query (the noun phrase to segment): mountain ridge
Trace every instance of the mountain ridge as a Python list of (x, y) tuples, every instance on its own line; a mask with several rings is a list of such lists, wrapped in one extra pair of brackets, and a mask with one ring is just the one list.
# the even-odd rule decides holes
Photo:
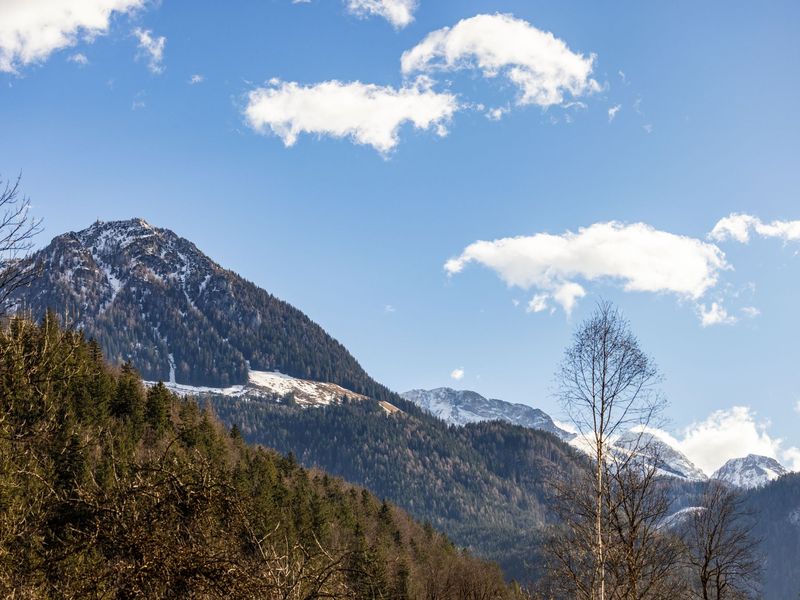
[(724, 465), (714, 472), (711, 478), (721, 481), (738, 488), (749, 489), (761, 487), (790, 472), (774, 458), (750, 453), (746, 456), (729, 459)]
[(168, 229), (155, 227), (141, 218), (118, 221), (98, 221), (82, 231), (61, 234), (29, 258), (42, 267), (42, 275), (15, 296), (18, 310), (29, 311), (38, 319), (50, 308), (65, 316), (89, 337), (96, 339), (111, 363), (131, 362), (145, 379), (169, 381), (188, 385), (222, 387), (247, 384), (249, 370), (279, 371), (293, 377), (336, 384), (355, 393), (395, 402), (399, 397), (370, 377), (346, 348), (301, 311), (215, 262), (190, 242)]
[(525, 427), (547, 431), (566, 441), (574, 437), (573, 434), (557, 426), (549, 415), (541, 410), (527, 405), (489, 398), (471, 390), (456, 390), (447, 386), (428, 390), (416, 389), (399, 394), (404, 398), (414, 403), (421, 408), (450, 424), (460, 426), (483, 421), (499, 420)]

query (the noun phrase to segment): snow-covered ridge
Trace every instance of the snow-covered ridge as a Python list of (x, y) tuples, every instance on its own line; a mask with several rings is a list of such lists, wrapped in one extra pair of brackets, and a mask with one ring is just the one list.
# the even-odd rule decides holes
[(725, 482), (736, 487), (749, 489), (759, 487), (777, 479), (789, 471), (773, 458), (751, 454), (745, 457), (730, 459), (713, 474), (712, 478)]
[(615, 442), (615, 446), (626, 451), (636, 450), (647, 460), (652, 461), (661, 474), (690, 481), (703, 481), (708, 479), (707, 475), (679, 450), (671, 445), (664, 439), (656, 434), (649, 431), (645, 432), (629, 431), (621, 435)]
[[(283, 398), (290, 398), (301, 407), (316, 407), (333, 405), (341, 403), (343, 399), (362, 401), (370, 400), (367, 396), (353, 392), (336, 384), (295, 378), (278, 372), (260, 371), (250, 370), (247, 385), (237, 385), (223, 388), (192, 386), (170, 382), (163, 383), (167, 388), (181, 395), (192, 395), (201, 397), (207, 395), (234, 397), (266, 397), (279, 396)], [(389, 415), (400, 411), (396, 406), (382, 400), (379, 404)], [(146, 382), (147, 385), (155, 385), (155, 382)]]
[(416, 404), (428, 412), (452, 425), (462, 426), (472, 423), (491, 420), (499, 420), (526, 427), (548, 431), (566, 440), (572, 439), (573, 435), (555, 425), (550, 416), (538, 409), (526, 405), (510, 403), (502, 400), (486, 398), (476, 392), (467, 390), (456, 390), (449, 388), (438, 388), (431, 390), (411, 390), (400, 395), (406, 399)]

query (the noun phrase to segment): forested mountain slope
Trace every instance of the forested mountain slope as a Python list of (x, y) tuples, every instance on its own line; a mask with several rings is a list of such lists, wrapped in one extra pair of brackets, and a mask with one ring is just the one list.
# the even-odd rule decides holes
[(146, 390), (137, 374), (127, 365), (115, 371), (106, 366), (97, 344), (86, 343), (80, 334), (61, 331), (54, 318), (46, 318), (41, 326), (19, 319), (0, 328), (0, 561), (0, 593), (5, 597), (46, 598), (265, 598), (412, 599), (513, 598), (517, 594), (504, 584), (499, 569), (459, 551), (432, 528), (420, 526), (399, 510), (366, 492), (317, 471), (303, 470), (292, 458), (248, 446), (236, 429), (229, 431), (192, 400), (179, 399), (161, 385)]
[(295, 455), (303, 465), (319, 467), (391, 499), (419, 519), (427, 520), (454, 539), (456, 543), (472, 548), (479, 555), (498, 561), (508, 575), (522, 581), (535, 577), (543, 525), (551, 519), (548, 484), (558, 476), (570, 476), (584, 460), (576, 451), (550, 433), (497, 422), (484, 422), (461, 427), (450, 426), (432, 416), (403, 413), (388, 415), (376, 403), (352, 402), (309, 410), (267, 399), (217, 397), (211, 400), (222, 421), (238, 427), (246, 439)]

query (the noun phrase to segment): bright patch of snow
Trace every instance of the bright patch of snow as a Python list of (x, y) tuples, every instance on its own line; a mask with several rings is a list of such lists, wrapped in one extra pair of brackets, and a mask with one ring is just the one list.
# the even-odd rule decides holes
[(297, 403), (303, 405), (327, 405), (339, 403), (343, 397), (362, 400), (367, 398), (335, 384), (298, 379), (278, 372), (249, 371), (249, 382), (251, 386), (265, 390), (281, 396), (292, 396)]

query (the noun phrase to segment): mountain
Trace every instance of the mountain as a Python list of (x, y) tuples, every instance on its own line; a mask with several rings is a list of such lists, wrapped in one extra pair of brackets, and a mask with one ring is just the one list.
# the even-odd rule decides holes
[(416, 389), (401, 394), (402, 397), (412, 402), (439, 418), (450, 424), (459, 426), (483, 421), (498, 420), (534, 429), (540, 429), (554, 434), (564, 440), (570, 440), (574, 435), (556, 426), (550, 416), (538, 409), (526, 405), (510, 403), (502, 400), (486, 398), (476, 392), (467, 390), (458, 390), (444, 387), (430, 390)]
[(745, 457), (730, 459), (712, 475), (712, 479), (720, 480), (736, 487), (748, 489), (762, 486), (790, 472), (773, 458), (759, 455), (750, 454)]
[(60, 235), (30, 258), (41, 266), (42, 276), (17, 295), (18, 310), (29, 311), (38, 318), (51, 308), (97, 341), (110, 361), (117, 364), (130, 361), (145, 379), (169, 381), (196, 386), (226, 387), (248, 383), (248, 370), (277, 371), (297, 378), (334, 383), (355, 393), (386, 400), (391, 393), (368, 376), (350, 353), (303, 313), (213, 261), (189, 241), (166, 229), (156, 228), (140, 218), (123, 221), (97, 222), (85, 230)]
[(693, 464), (687, 456), (671, 445), (668, 441), (654, 433), (627, 431), (614, 443), (618, 448), (629, 451), (638, 447), (646, 459), (653, 460), (663, 474), (680, 479), (691, 481), (703, 481), (707, 479), (706, 475), (700, 468)]
[(65, 316), (97, 342), (115, 365), (128, 361), (150, 381), (164, 380), (176, 392), (198, 396), (211, 405), (226, 427), (236, 426), (246, 440), (294, 456), (303, 467), (320, 469), (367, 489), (449, 535), (453, 541), (482, 557), (497, 559), (507, 576), (527, 580), (535, 575), (542, 526), (551, 521), (549, 483), (554, 477), (569, 476), (584, 465), (584, 457), (550, 433), (501, 422), (475, 423), (455, 429), (371, 379), (349, 352), (303, 313), (214, 262), (189, 241), (138, 219), (106, 223), (98, 222), (83, 231), (60, 235), (31, 258), (41, 265), (42, 276), (17, 297), (19, 308), (41, 318), (48, 309)]
[(159, 385), (146, 389), (132, 368), (108, 368), (96, 343), (85, 341), (77, 331), (63, 331), (52, 317), (38, 325), (22, 318), (0, 325), (0, 488), (3, 500), (0, 551), (0, 598), (189, 598), (247, 600), (258, 598), (374, 598), (395, 599), (477, 597), (511, 600), (522, 596), (504, 582), (499, 568), (455, 549), (451, 541), (375, 495), (316, 470), (308, 472), (291, 457), (245, 444), (238, 430), (223, 427), (210, 410), (202, 408), (192, 399), (178, 398)]
[(763, 556), (763, 599), (773, 600), (796, 599), (800, 591), (800, 570), (797, 566), (800, 559), (800, 473), (789, 473), (760, 487), (742, 490), (743, 497), (754, 517), (754, 537), (761, 540), (760, 549)]

